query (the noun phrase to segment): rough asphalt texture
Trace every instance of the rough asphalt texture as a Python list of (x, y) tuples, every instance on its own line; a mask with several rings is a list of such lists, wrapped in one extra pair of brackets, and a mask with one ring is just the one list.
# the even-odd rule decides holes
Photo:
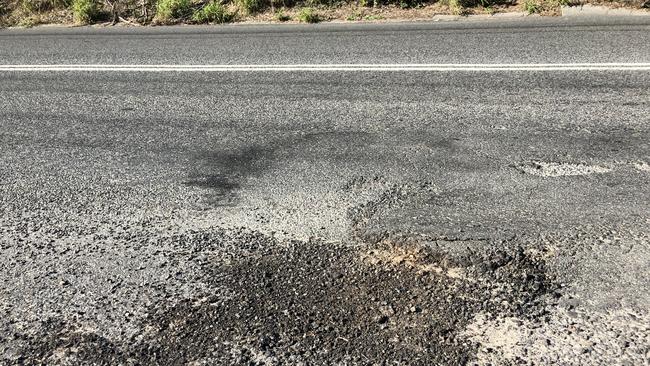
[[(435, 72), (59, 73), (0, 72), (0, 361), (7, 364), (164, 364), (541, 364), (649, 364), (650, 351), (650, 72)], [(0, 31), (0, 64), (41, 63), (213, 63), (600, 62), (650, 62), (650, 25), (641, 19), (530, 19), (514, 21), (464, 22), (433, 24), (192, 27), (139, 29), (39, 29)]]

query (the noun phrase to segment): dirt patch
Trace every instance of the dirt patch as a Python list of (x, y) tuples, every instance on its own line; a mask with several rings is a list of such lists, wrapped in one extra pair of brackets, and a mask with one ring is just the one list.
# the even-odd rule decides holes
[(525, 337), (526, 326), (518, 319), (509, 317), (500, 319), (491, 319), (485, 314), (480, 313), (476, 315), (472, 323), (469, 324), (464, 334), (468, 337), (481, 345), (475, 361), (481, 365), (487, 365), (496, 364), (505, 360), (512, 361), (518, 353), (522, 352), (519, 345)]
[(570, 365), (639, 365), (647, 363), (646, 351), (642, 349), (650, 340), (647, 314), (640, 314), (631, 309), (621, 310), (609, 310), (605, 312), (586, 312), (574, 309), (570, 310), (556, 308), (548, 320), (542, 324), (536, 324), (529, 321), (510, 317), (500, 318), (492, 318), (484, 314), (478, 314), (463, 334), (480, 344), (476, 357), (472, 362), (478, 365), (519, 364), (534, 365), (549, 365), (553, 364)]
[(439, 258), (436, 260), (427, 257), (431, 254), (421, 246), (415, 245), (393, 245), (389, 242), (384, 244), (383, 248), (370, 249), (367, 253), (362, 253), (363, 260), (369, 264), (383, 267), (392, 266), (398, 269), (416, 270), (418, 274), (429, 273), (434, 273), (446, 276), (455, 279), (471, 280), (466, 274), (463, 268), (457, 267), (450, 267), (448, 261), (443, 258)]

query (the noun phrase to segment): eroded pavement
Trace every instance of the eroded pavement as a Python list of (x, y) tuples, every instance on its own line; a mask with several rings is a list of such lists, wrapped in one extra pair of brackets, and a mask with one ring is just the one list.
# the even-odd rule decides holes
[[(184, 83), (178, 75), (146, 75), (147, 83), (134, 85), (130, 76), (43, 76), (24, 84), (23, 75), (8, 75), (0, 90), (2, 156), (0, 160), (0, 358), (8, 364), (462, 364), (648, 364), (650, 348), (649, 240), (650, 160), (647, 73), (510, 75), (458, 73), (450, 83), (446, 74), (281, 74), (210, 75)], [(376, 85), (392, 85), (378, 93)], [(192, 93), (200, 85), (206, 93)]]

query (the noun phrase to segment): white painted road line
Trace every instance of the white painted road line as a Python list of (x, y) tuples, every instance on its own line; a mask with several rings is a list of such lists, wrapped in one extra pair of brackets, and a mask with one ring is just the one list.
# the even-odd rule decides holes
[(50, 72), (59, 71), (106, 71), (125, 72), (129, 71), (140, 72), (231, 72), (270, 71), (398, 71), (402, 72), (407, 71), (599, 71), (643, 70), (650, 71), (650, 63), (578, 63), (568, 64), (563, 64), (305, 64), (283, 65), (134, 65), (83, 64), (39, 65), (0, 65), (0, 71)]

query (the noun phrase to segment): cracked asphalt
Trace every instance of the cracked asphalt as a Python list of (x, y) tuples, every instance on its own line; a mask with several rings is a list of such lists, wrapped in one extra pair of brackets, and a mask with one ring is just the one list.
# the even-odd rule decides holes
[[(186, 365), (239, 364), (262, 365), (505, 364), (648, 365), (650, 355), (650, 71), (367, 72), (0, 72), (0, 363), (24, 365)], [(37, 29), (0, 31), (0, 64), (65, 63), (192, 63), (201, 64), (423, 62), (649, 62), (649, 23), (642, 18), (532, 19), (371, 25), (265, 26)]]

